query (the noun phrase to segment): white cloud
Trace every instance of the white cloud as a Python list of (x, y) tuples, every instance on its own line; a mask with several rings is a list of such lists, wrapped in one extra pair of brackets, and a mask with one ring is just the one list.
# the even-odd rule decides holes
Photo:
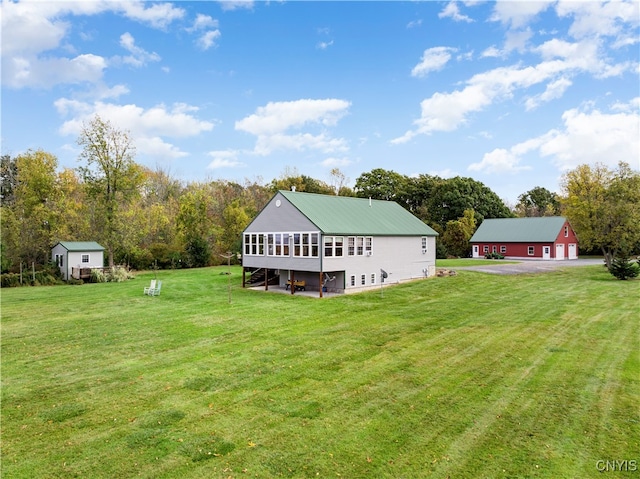
[(457, 22), (465, 22), (470, 23), (474, 21), (474, 20), (467, 16), (460, 13), (458, 5), (456, 1), (450, 1), (445, 7), (438, 15), (439, 18), (450, 18)]
[(120, 10), (124, 13), (126, 17), (148, 24), (156, 28), (165, 28), (171, 23), (184, 17), (185, 11), (181, 8), (174, 7), (172, 3), (166, 2), (156, 3), (146, 7), (145, 2), (139, 1), (117, 2), (110, 2), (100, 2), (105, 4), (105, 10)]
[(192, 113), (199, 111), (196, 107), (179, 103), (168, 109), (165, 105), (157, 105), (149, 109), (145, 109), (134, 104), (120, 105), (102, 102), (89, 103), (62, 98), (55, 102), (55, 107), (62, 116), (71, 118), (63, 123), (59, 132), (64, 135), (79, 135), (84, 122), (89, 121), (95, 114), (109, 121), (120, 129), (130, 131), (138, 152), (155, 157), (172, 158), (178, 158), (188, 155), (173, 145), (162, 138), (182, 138), (195, 136), (206, 131), (211, 131), (214, 127), (214, 123), (197, 119)]
[(492, 21), (498, 21), (509, 26), (513, 29), (517, 29), (526, 25), (531, 21), (539, 14), (545, 11), (555, 0), (518, 1), (508, 0), (502, 0), (495, 3), (493, 13), (490, 19)]
[(122, 58), (123, 63), (136, 67), (141, 67), (145, 65), (149, 62), (156, 62), (161, 60), (160, 56), (154, 52), (150, 53), (135, 45), (135, 40), (130, 33), (126, 32), (120, 36), (120, 45), (125, 49), (131, 53), (131, 55)]
[(569, 34), (578, 39), (589, 37), (612, 36), (612, 37), (627, 36), (626, 27), (637, 28), (640, 23), (640, 18), (637, 1), (597, 2), (579, 2), (560, 0), (555, 8), (559, 17), (573, 17), (573, 22), (569, 29)]
[(39, 59), (32, 57), (25, 57), (15, 56), (4, 61), (2, 71), (2, 84), (12, 88), (49, 88), (59, 83), (78, 84), (87, 82), (96, 83), (100, 81), (107, 66), (106, 60), (102, 57), (90, 54), (86, 54), (71, 58), (57, 58)]
[[(71, 23), (66, 17), (113, 12), (157, 28), (164, 28), (184, 15), (184, 9), (174, 7), (171, 3), (161, 3), (148, 6), (139, 1), (115, 2), (105, 0), (89, 1), (46, 2), (24, 0), (19, 2), (5, 1), (0, 4), (2, 37), (2, 84), (14, 88), (48, 88), (61, 83), (77, 84), (87, 82), (97, 83), (101, 80), (107, 64), (103, 57), (91, 54), (78, 55), (70, 58), (50, 53), (44, 58), (45, 52), (51, 52), (61, 46), (71, 27)], [(126, 61), (136, 64), (147, 61), (155, 61), (155, 54), (149, 54), (140, 49), (131, 57), (127, 57)], [(125, 37), (122, 44), (126, 48), (138, 48)], [(73, 46), (68, 45), (69, 50), (73, 50)]]
[(326, 42), (320, 42), (317, 44), (317, 48), (323, 50), (324, 50), (333, 45), (333, 40)]
[(406, 27), (408, 29), (416, 28), (421, 26), (423, 21), (421, 20), (423, 19), (417, 19), (419, 20), (415, 20), (408, 23)]
[(327, 158), (321, 162), (321, 165), (328, 168), (344, 167), (348, 166), (354, 162), (345, 157), (341, 158), (329, 157), (331, 158)]
[(597, 110), (582, 112), (576, 109), (572, 109), (563, 113), (564, 131), (554, 131), (550, 138), (541, 145), (539, 151), (543, 157), (551, 156), (558, 169), (565, 170), (573, 168), (580, 164), (600, 162), (610, 166), (615, 166), (620, 160), (637, 166), (640, 156), (640, 116), (637, 109), (629, 113), (602, 113)]
[(298, 101), (280, 102), (270, 102), (264, 107), (259, 107), (255, 113), (235, 123), (235, 128), (255, 135), (277, 133), (282, 132), (290, 128), (300, 127), (309, 123), (317, 123), (327, 126), (332, 126), (347, 113), (350, 103), (344, 100), (334, 99), (315, 100), (311, 99), (303, 99)]
[(600, 57), (598, 41), (588, 40), (576, 43), (553, 39), (532, 50), (541, 55), (543, 61), (535, 65), (522, 67), (518, 65), (498, 68), (477, 74), (467, 81), (464, 88), (447, 93), (437, 92), (421, 102), (421, 116), (413, 122), (414, 128), (403, 135), (392, 140), (393, 144), (406, 143), (419, 134), (429, 135), (435, 131), (453, 131), (466, 122), (470, 114), (481, 111), (497, 101), (511, 98), (516, 91), (526, 89), (538, 84), (549, 82), (544, 93), (527, 101), (526, 106), (529, 110), (541, 102), (559, 98), (570, 84), (572, 76), (587, 72), (598, 78), (606, 78), (639, 67), (632, 63), (609, 64), (606, 58)]
[(207, 15), (201, 14), (197, 14), (196, 18), (192, 27), (186, 30), (190, 32), (194, 31), (198, 31), (211, 28), (217, 29), (219, 25), (219, 21)]
[(451, 58), (452, 53), (458, 51), (454, 48), (444, 47), (433, 47), (424, 51), (420, 63), (412, 69), (411, 75), (415, 77), (425, 77), (429, 72), (441, 70), (448, 62)]
[(334, 99), (315, 100), (311, 99), (304, 99), (296, 101), (280, 102), (270, 102), (266, 106), (258, 108), (255, 113), (235, 123), (235, 129), (253, 134), (257, 137), (254, 153), (261, 155), (266, 155), (278, 150), (291, 150), (300, 151), (310, 149), (326, 152), (344, 151), (348, 149), (345, 140), (333, 138), (324, 131), (318, 134), (306, 133), (290, 133), (289, 130), (296, 129), (318, 127), (324, 128), (334, 126), (343, 116), (347, 114), (350, 103), (344, 100)]
[(197, 46), (203, 50), (207, 50), (211, 47), (215, 45), (216, 41), (221, 35), (220, 30), (213, 30), (207, 32), (199, 37), (196, 41)]
[(212, 156), (213, 160), (207, 167), (207, 169), (211, 169), (232, 168), (242, 167), (247, 166), (243, 163), (237, 159), (239, 152), (234, 150), (223, 150), (221, 151), (212, 151), (208, 153), (208, 156)]
[(553, 163), (562, 171), (574, 168), (581, 164), (592, 164), (598, 162), (613, 167), (621, 160), (637, 167), (640, 156), (640, 115), (637, 108), (640, 102), (636, 97), (627, 104), (615, 103), (613, 110), (618, 113), (603, 113), (598, 110), (582, 111), (575, 109), (566, 111), (562, 116), (564, 124), (563, 129), (553, 129), (539, 136), (517, 144), (508, 149), (499, 148), (484, 155), (482, 161), (469, 166), (469, 170), (491, 172), (517, 171), (527, 168), (519, 166), (522, 156), (536, 151), (541, 157), (551, 157)]
[(223, 11), (228, 11), (240, 9), (252, 9), (254, 5), (254, 0), (220, 0), (218, 1)]
[(525, 103), (526, 110), (531, 110), (537, 108), (541, 103), (545, 103), (557, 98), (561, 98), (568, 87), (572, 86), (572, 81), (567, 78), (562, 77), (547, 84), (545, 91), (541, 94), (527, 99)]

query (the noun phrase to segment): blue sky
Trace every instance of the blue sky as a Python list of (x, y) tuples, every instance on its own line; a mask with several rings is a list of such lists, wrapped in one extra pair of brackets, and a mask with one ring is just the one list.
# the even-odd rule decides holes
[(300, 173), (329, 182), (331, 168), (338, 168), (354, 183), (360, 174), (378, 167), (409, 175), (469, 176), (486, 184), (507, 202), (516, 203), (518, 195), (538, 185), (557, 192), (561, 173), (583, 163), (601, 162), (613, 167), (621, 160), (640, 168), (640, 76), (639, 47), (640, 3), (624, 1), (382, 2), (250, 2), (2, 1), (2, 154), (16, 155), (38, 147), (56, 155), (61, 167), (79, 167), (76, 141), (83, 122), (97, 114), (133, 135), (137, 163), (160, 168), (185, 181), (218, 179), (268, 182), (295, 168)]

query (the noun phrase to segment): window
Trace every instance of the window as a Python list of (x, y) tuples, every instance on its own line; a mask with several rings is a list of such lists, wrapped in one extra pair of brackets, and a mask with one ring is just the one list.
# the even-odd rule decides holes
[(369, 256), (373, 255), (372, 254), (372, 237), (365, 237), (365, 254)]
[(364, 253), (364, 237), (357, 237), (357, 254), (358, 256), (362, 256)]
[(89, 263), (89, 254), (82, 254), (81, 262), (84, 263)]
[(264, 255), (264, 234), (244, 234), (244, 247), (245, 255)]
[(355, 237), (348, 237), (348, 256), (354, 256), (355, 254)]
[(427, 237), (422, 237), (421, 240), (422, 248), (422, 252), (423, 254), (427, 252)]
[(489, 252), (489, 248), (488, 245), (484, 245), (483, 247), (483, 251), (484, 253), (488, 253)]
[(328, 236), (324, 238), (324, 257), (339, 257), (343, 256), (343, 245), (344, 237), (339, 237)]
[(528, 246), (528, 255), (533, 256), (535, 252), (535, 250), (534, 246)]
[(335, 237), (335, 256), (338, 257), (342, 257), (343, 255), (343, 251), (344, 237)]
[(569, 231), (568, 226), (565, 225), (564, 228), (564, 236), (567, 237), (569, 236)]
[(506, 245), (501, 245), (500, 248), (500, 253), (502, 254), (506, 253)]
[(294, 233), (293, 235), (294, 241), (293, 239), (294, 249), (294, 256), (298, 256), (297, 257), (301, 256), (301, 250), (302, 252), (301, 245), (301, 239), (302, 235), (299, 233)]
[(60, 254), (56, 254), (55, 257), (55, 261), (57, 266), (60, 267), (64, 267), (64, 255)]
[(355, 286), (356, 282), (356, 278), (355, 275), (351, 275), (350, 278), (350, 284), (352, 287)]
[(371, 275), (371, 284), (374, 285), (376, 284), (376, 275), (377, 274), (373, 273)]
[(283, 245), (283, 252), (286, 251), (285, 256), (289, 256), (289, 248), (288, 244), (293, 237), (293, 255), (297, 257), (318, 257), (319, 251), (319, 233), (295, 233), (291, 234), (287, 233), (283, 235), (283, 241), (286, 240), (287, 245)]
[(361, 276), (361, 285), (366, 285), (366, 276), (367, 275), (363, 274)]
[(492, 252), (495, 253), (497, 252), (497, 247), (498, 246), (494, 245), (492, 247)]
[(332, 257), (334, 254), (333, 246), (334, 238), (331, 236), (326, 236), (328, 237), (324, 237), (324, 256), (327, 257)]

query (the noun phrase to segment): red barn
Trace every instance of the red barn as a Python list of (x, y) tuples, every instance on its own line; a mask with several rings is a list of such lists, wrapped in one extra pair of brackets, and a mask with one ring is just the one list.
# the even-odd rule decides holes
[(511, 218), (485, 219), (470, 240), (474, 259), (489, 253), (498, 253), (508, 258), (552, 260), (578, 259), (578, 243), (576, 235), (568, 221), (563, 217), (529, 217), (525, 218)]

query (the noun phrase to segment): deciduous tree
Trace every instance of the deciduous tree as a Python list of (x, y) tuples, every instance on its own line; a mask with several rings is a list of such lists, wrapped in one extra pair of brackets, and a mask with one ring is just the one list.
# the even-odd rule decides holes
[(607, 267), (611, 268), (614, 257), (638, 252), (640, 237), (640, 174), (629, 167), (628, 163), (620, 162), (616, 170), (611, 170), (602, 164), (590, 165), (581, 165), (565, 174), (562, 180), (563, 197), (562, 201), (564, 214), (572, 224), (582, 248), (589, 249), (599, 248), (604, 256)]
[(135, 149), (129, 133), (112, 126), (110, 122), (96, 116), (91, 120), (84, 124), (77, 142), (82, 148), (80, 159), (86, 161), (86, 166), (79, 168), (88, 190), (89, 196), (94, 200), (96, 209), (96, 232), (99, 232), (99, 238), (107, 250), (109, 266), (114, 267), (114, 253), (117, 245), (123, 243), (125, 233), (119, 229), (122, 225), (120, 213), (139, 192), (138, 188), (142, 181), (142, 171), (134, 161)]

